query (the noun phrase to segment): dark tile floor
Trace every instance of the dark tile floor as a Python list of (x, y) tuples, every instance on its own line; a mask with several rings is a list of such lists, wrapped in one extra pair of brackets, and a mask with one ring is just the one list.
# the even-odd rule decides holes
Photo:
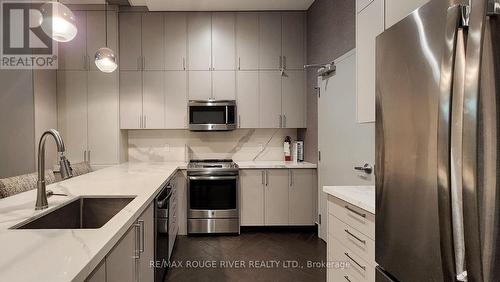
[[(177, 282), (186, 281), (194, 282), (203, 281), (249, 281), (253, 282), (262, 281), (326, 281), (326, 268), (314, 268), (307, 265), (307, 261), (319, 262), (326, 261), (326, 245), (314, 232), (308, 231), (247, 231), (238, 236), (214, 236), (204, 237), (178, 236), (172, 256), (172, 261), (178, 267), (172, 267), (167, 274), (166, 281), (173, 281)], [(228, 263), (239, 263), (239, 267), (231, 267)]]

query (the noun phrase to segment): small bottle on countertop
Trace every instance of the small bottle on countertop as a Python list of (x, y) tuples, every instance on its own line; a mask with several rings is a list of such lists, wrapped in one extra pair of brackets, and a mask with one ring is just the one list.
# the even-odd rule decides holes
[(286, 136), (284, 142), (284, 153), (285, 161), (290, 161), (292, 160), (291, 151), (290, 144), (291, 146), (291, 140), (290, 136)]

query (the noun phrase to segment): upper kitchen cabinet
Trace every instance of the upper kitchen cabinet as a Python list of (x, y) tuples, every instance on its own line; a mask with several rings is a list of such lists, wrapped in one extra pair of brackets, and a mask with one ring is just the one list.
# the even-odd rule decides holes
[(259, 58), (259, 68), (263, 70), (276, 70), (281, 68), (282, 61), (281, 52), (281, 13), (260, 13), (259, 16), (259, 35), (260, 39)]
[(238, 117), (238, 128), (259, 128), (260, 107), (259, 104), (259, 71), (237, 71), (237, 101), (238, 109), (237, 107)]
[(119, 13), (119, 43), (120, 55), (119, 66), (120, 70), (142, 70), (142, 51), (141, 42), (142, 38), (141, 34), (142, 18), (142, 13)]
[(142, 116), (142, 75), (140, 71), (120, 71), (119, 86), (120, 84), (120, 129), (138, 129), (142, 128), (143, 119)]
[(197, 12), (188, 14), (188, 70), (212, 70), (211, 45), (211, 13), (205, 12)]
[(286, 71), (282, 78), (282, 128), (306, 128), (306, 108), (305, 71), (301, 70), (295, 70), (293, 71)]
[(302, 70), (305, 62), (305, 17), (304, 13), (286, 13), (282, 15), (282, 68), (285, 69)]
[(165, 70), (186, 70), (187, 50), (187, 17), (186, 13), (181, 13), (174, 12), (166, 14), (164, 19), (165, 25)]
[(399, 0), (385, 0), (385, 27), (386, 29), (390, 27), (404, 18), (412, 12), (422, 6), (430, 0), (407, 0), (403, 1)]
[(236, 66), (235, 51), (235, 14), (230, 12), (212, 13), (212, 70), (224, 70), (222, 71), (231, 70), (235, 70)]
[(141, 34), (142, 38), (142, 68), (145, 70), (164, 70), (165, 57), (164, 22), (164, 15), (161, 13), (142, 13), (142, 30)]
[(281, 86), (281, 73), (278, 71), (259, 71), (259, 82), (260, 104), (260, 128), (280, 128), (282, 125), (281, 107), (282, 103)]
[(236, 47), (238, 70), (257, 70), (259, 67), (259, 13), (250, 13), (242, 12), (236, 14)]
[(188, 96), (190, 100), (208, 100), (212, 98), (212, 71), (188, 71)]
[(60, 43), (58, 45), (58, 70), (87, 70), (89, 58), (87, 57), (86, 44), (87, 37), (86, 26), (87, 20), (86, 11), (73, 11), (75, 16), (76, 24), (78, 27), (78, 31), (74, 39), (68, 42)]
[(104, 11), (86, 11), (87, 18), (86, 25), (86, 46), (88, 70), (98, 70), (98, 69), (94, 62), (95, 55), (98, 49), (107, 46), (112, 49), (113, 51), (118, 52), (117, 35), (117, 15), (115, 11), (108, 11), (107, 14), (107, 45), (106, 44), (106, 30), (102, 27), (106, 27), (106, 16)]
[(357, 121), (361, 123), (375, 121), (375, 70), (376, 48), (376, 37), (384, 31), (384, 0), (374, 0), (356, 14), (356, 82), (357, 104)]
[(142, 74), (142, 98), (143, 120), (142, 128), (151, 129), (161, 129), (165, 128), (165, 97), (164, 90), (165, 86), (164, 83), (165, 81), (164, 72), (160, 71), (143, 71)]
[(212, 71), (212, 85), (213, 89), (212, 94), (212, 98), (216, 100), (236, 100), (236, 82), (235, 71)]
[(187, 127), (187, 73), (184, 71), (165, 71), (165, 78), (165, 128), (172, 129), (183, 129)]

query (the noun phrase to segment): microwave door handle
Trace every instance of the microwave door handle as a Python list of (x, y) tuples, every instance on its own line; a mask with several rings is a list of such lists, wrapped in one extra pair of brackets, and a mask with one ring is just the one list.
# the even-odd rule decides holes
[(225, 106), (225, 123), (226, 125), (229, 124), (229, 106)]

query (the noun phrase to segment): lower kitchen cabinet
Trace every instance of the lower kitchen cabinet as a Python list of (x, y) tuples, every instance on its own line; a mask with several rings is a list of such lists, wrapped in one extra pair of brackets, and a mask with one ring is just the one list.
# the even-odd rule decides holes
[(154, 268), (150, 267), (150, 262), (154, 260), (155, 247), (154, 244), (155, 240), (154, 217), (154, 204), (151, 204), (142, 214), (137, 221), (139, 225), (139, 257), (137, 262), (138, 276), (138, 281), (154, 281)]
[(134, 224), (114, 247), (106, 257), (106, 281), (135, 282), (137, 279), (136, 258), (138, 250), (137, 249), (137, 228)]
[(314, 195), (315, 191), (314, 182), (314, 169), (269, 169), (265, 170), (255, 169), (244, 169), (240, 171), (241, 203), (241, 226), (263, 226), (298, 225), (304, 226), (309, 225), (314, 225)]

